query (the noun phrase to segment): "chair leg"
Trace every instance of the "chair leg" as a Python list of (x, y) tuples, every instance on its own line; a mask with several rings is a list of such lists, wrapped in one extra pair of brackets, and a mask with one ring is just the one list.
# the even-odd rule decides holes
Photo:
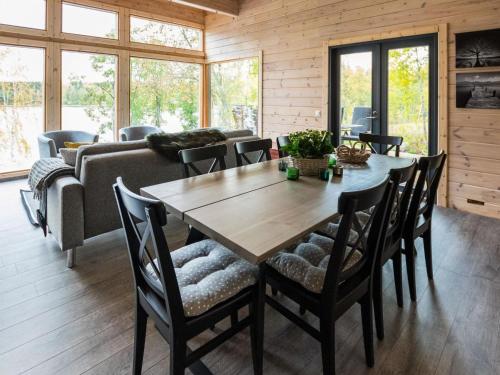
[(414, 242), (413, 238), (405, 238), (404, 242), (405, 244), (405, 256), (407, 272), (411, 300), (414, 302), (416, 301), (416, 289), (415, 266), (415, 254), (413, 250), (414, 248)]
[(425, 255), (426, 267), (428, 279), (432, 280), (433, 278), (433, 273), (432, 252), (432, 251), (431, 228), (429, 226), (429, 229), (423, 233), (423, 238)]
[(372, 304), (372, 299), (369, 293), (364, 297), (362, 298), (361, 303), (362, 322), (363, 330), (363, 335), (365, 351), (366, 361), (367, 366), (371, 368), (374, 366), (374, 354), (373, 331)]
[(402, 274), (402, 255), (399, 249), (392, 259), (394, 278), (395, 287), (396, 291), (397, 303), (399, 307), (403, 307), (403, 297)]
[(271, 288), (271, 292), (273, 296), (276, 296), (278, 294), (278, 290), (275, 288)]
[(251, 306), (253, 317), (253, 321), (250, 327), (253, 365), (254, 375), (263, 375), (263, 357), (264, 335), (264, 322), (265, 300), (266, 287), (265, 272), (265, 264), (260, 264), (259, 281), (254, 293), (253, 301)]
[(323, 375), (330, 375), (335, 374), (335, 323), (332, 318), (324, 317), (320, 319), (320, 330), (322, 339), (321, 344), (322, 359)]
[(378, 267), (379, 269), (375, 270), (374, 276), (373, 297), (374, 312), (377, 335), (379, 340), (384, 340), (384, 326), (383, 301), (382, 278), (382, 267)]
[(186, 342), (179, 340), (175, 340), (175, 337), (174, 340), (171, 340), (169, 345), (170, 349), (170, 375), (184, 375), (186, 367), (186, 355), (187, 347)]
[(67, 258), (66, 263), (67, 268), (73, 268), (76, 264), (76, 249), (77, 249), (76, 247), (66, 251)]
[(140, 375), (142, 372), (142, 367), (146, 335), (147, 321), (148, 317), (146, 313), (140, 304), (136, 302), (136, 311), (135, 324), (134, 343), (133, 366), (133, 375)]

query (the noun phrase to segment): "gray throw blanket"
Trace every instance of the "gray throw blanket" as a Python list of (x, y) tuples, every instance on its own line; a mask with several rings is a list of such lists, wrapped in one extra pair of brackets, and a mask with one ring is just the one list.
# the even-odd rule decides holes
[(46, 202), (47, 198), (47, 189), (58, 177), (68, 175), (74, 176), (75, 168), (67, 164), (60, 158), (43, 158), (34, 163), (29, 173), (28, 179), (28, 183), (34, 195), (34, 198), (40, 201), (40, 206), (37, 212), (37, 216), (38, 222), (43, 231), (45, 236), (47, 235), (47, 206)]
[(148, 147), (173, 161), (179, 161), (178, 153), (180, 150), (201, 147), (218, 142), (224, 141), (228, 138), (219, 129), (197, 129), (192, 131), (177, 133), (157, 133), (149, 134), (146, 138)]

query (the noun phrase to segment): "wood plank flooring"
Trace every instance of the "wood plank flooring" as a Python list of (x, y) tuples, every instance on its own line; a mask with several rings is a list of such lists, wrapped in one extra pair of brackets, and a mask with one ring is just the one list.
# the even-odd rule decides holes
[[(133, 343), (133, 305), (131, 276), (122, 231), (116, 231), (90, 240), (78, 253), (77, 266), (72, 270), (65, 268), (65, 257), (51, 238), (44, 239), (40, 230), (30, 225), (22, 208), (18, 189), (24, 185), (24, 181), (0, 183), (0, 197), (2, 204), (0, 215), (0, 374), (130, 374)], [(365, 367), (359, 308), (353, 308), (337, 323), (337, 369), (339, 374), (500, 374), (500, 221), (448, 209), (436, 209), (433, 232), (435, 279), (432, 284), (426, 279), (423, 252), (419, 251), (417, 262), (418, 303), (410, 303), (405, 279), (405, 305), (401, 310), (396, 305), (391, 266), (387, 266), (385, 272), (385, 309), (386, 339), (376, 343), (376, 366), (372, 370)], [(266, 308), (264, 374), (320, 374), (321, 357), (319, 344), (270, 308)], [(203, 359), (215, 374), (252, 374), (249, 334), (246, 330)], [(168, 347), (151, 324), (148, 330), (144, 367), (145, 375), (166, 374), (168, 370)], [(182, 244), (186, 230), (182, 223), (171, 220), (170, 242), (176, 247)], [(214, 333), (208, 332), (192, 345), (197, 345)]]

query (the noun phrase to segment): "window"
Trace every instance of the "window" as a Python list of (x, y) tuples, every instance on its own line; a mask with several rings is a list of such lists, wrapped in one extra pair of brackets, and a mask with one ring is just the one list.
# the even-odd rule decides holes
[(46, 0), (26, 0), (20, 1), (2, 0), (0, 8), (0, 23), (15, 26), (32, 28), (37, 29), (45, 29), (46, 25)]
[(168, 132), (173, 132), (193, 129), (199, 127), (200, 76), (200, 65), (185, 63), (132, 57), (130, 62), (131, 66), (130, 101), (131, 125), (151, 125), (159, 127)]
[(37, 135), (44, 132), (44, 49), (13, 46), (0, 45), (0, 173), (29, 169), (34, 161), (38, 156)]
[(81, 130), (99, 134), (101, 141), (112, 141), (115, 125), (117, 56), (112, 55), (62, 51), (62, 129), (73, 130)]
[(130, 19), (130, 40), (134, 42), (179, 48), (187, 49), (202, 50), (202, 34), (201, 30), (192, 28), (153, 20), (135, 17), (131, 16)]
[(65, 33), (79, 34), (88, 36), (114, 39), (118, 39), (118, 14), (114, 12), (67, 3), (63, 3), (62, 12), (62, 31)]
[(258, 120), (259, 62), (259, 58), (246, 59), (220, 63), (215, 63), (210, 65), (210, 126), (217, 127), (235, 129), (250, 129), (257, 135)]

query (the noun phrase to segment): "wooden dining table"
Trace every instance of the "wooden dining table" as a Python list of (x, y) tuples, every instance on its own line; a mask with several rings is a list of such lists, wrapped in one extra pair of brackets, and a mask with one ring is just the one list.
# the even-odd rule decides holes
[(306, 234), (311, 232), (328, 222), (338, 214), (338, 198), (342, 192), (363, 189), (376, 185), (383, 180), (391, 169), (406, 167), (412, 163), (412, 159), (386, 156), (373, 154), (364, 165), (345, 165), (343, 177), (332, 176), (328, 182), (315, 177), (302, 176), (297, 180), (287, 180), (286, 173), (278, 169), (278, 160), (264, 162), (141, 188), (141, 195), (162, 201), (169, 212), (205, 235), (216, 240), (252, 263), (260, 264), (280, 250), (294, 243)]

